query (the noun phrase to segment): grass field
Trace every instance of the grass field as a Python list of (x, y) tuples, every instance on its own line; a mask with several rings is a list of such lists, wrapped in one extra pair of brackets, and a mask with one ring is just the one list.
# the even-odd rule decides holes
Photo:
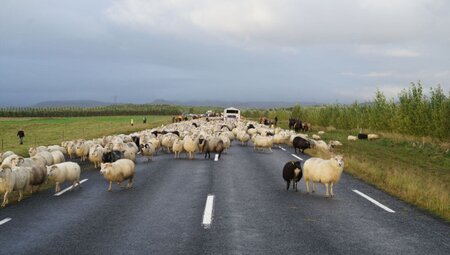
[[(153, 127), (171, 122), (171, 116), (147, 116), (147, 124), (143, 124), (142, 120), (143, 116), (107, 116), (105, 117), (47, 118), (0, 118), (0, 127), (1, 151), (6, 151), (10, 150), (22, 156), (28, 156), (28, 148), (33, 146), (59, 144), (64, 140), (69, 140), (83, 138), (87, 139), (98, 138), (107, 135), (113, 134), (128, 133)], [(25, 132), (24, 145), (19, 145), (17, 134), (18, 128), (23, 128)], [(134, 121), (134, 127), (129, 123), (132, 118)]]
[[(356, 135), (358, 131), (332, 130), (320, 136), (324, 141), (335, 140), (340, 140), (344, 146), (336, 148), (335, 153), (344, 155), (345, 161), (345, 171), (355, 177), (371, 184), (403, 200), (426, 210), (450, 222), (450, 152), (448, 152), (448, 143), (435, 142), (425, 139), (412, 137), (386, 133), (381, 133), (381, 139), (372, 141), (365, 140), (347, 141), (347, 135)], [(314, 150), (307, 150), (306, 153), (316, 156), (327, 157), (332, 155)], [(326, 129), (315, 128), (314, 133)]]

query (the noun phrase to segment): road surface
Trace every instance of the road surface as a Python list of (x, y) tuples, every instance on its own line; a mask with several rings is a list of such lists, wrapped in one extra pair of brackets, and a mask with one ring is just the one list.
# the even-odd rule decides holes
[[(127, 190), (114, 186), (112, 192), (106, 192), (108, 185), (99, 172), (87, 163), (82, 165), (82, 179), (88, 179), (80, 187), (55, 197), (53, 190), (42, 191), (23, 201), (0, 210), (0, 254), (450, 254), (450, 224), (428, 214), (344, 173), (340, 182), (335, 187), (335, 198), (325, 199), (323, 185), (318, 184), (316, 194), (306, 194), (303, 178), (299, 184), (299, 192), (285, 191), (285, 184), (281, 176), (282, 166), (289, 161), (295, 160), (291, 148), (275, 149), (271, 152), (253, 152), (252, 148), (236, 144), (217, 161), (204, 159), (199, 153), (193, 161), (185, 158), (174, 160), (172, 155), (161, 153), (151, 162), (138, 158), (134, 188)], [(303, 161), (309, 157), (299, 154)], [(207, 196), (211, 196), (207, 205)]]

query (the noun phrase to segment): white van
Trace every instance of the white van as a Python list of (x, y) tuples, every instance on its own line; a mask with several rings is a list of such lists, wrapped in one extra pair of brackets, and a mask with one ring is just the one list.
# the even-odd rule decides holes
[(240, 110), (232, 107), (228, 108), (227, 107), (224, 111), (224, 120), (240, 120)]

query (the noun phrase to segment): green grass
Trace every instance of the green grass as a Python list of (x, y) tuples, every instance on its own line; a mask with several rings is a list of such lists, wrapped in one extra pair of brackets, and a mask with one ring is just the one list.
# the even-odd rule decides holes
[[(170, 122), (172, 116), (147, 116), (147, 124), (142, 123), (143, 116), (104, 116), (100, 117), (90, 117), (46, 118), (0, 118), (0, 137), (2, 145), (1, 151), (6, 151), (10, 150), (22, 156), (28, 156), (28, 148), (34, 146), (59, 144), (65, 140), (70, 140), (82, 138), (87, 139), (98, 138), (107, 135), (132, 132), (161, 125)], [(23, 146), (18, 144), (17, 132), (19, 128), (23, 128), (25, 132), (25, 137)], [(134, 119), (134, 126), (130, 125), (130, 119)]]

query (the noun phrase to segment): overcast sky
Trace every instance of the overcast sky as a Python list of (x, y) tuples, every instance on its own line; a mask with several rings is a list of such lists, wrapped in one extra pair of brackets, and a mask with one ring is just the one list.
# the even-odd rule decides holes
[(119, 102), (145, 103), (157, 99), (176, 100), (273, 101), (349, 103), (356, 100), (363, 102), (371, 99), (378, 87), (389, 99), (411, 83), (421, 80), (425, 88), (440, 84), (447, 94), (450, 88), (450, 1), (444, 0), (257, 0), (94, 0), (0, 0), (0, 105), (28, 105), (47, 100), (91, 99), (112, 102), (115, 95)]

